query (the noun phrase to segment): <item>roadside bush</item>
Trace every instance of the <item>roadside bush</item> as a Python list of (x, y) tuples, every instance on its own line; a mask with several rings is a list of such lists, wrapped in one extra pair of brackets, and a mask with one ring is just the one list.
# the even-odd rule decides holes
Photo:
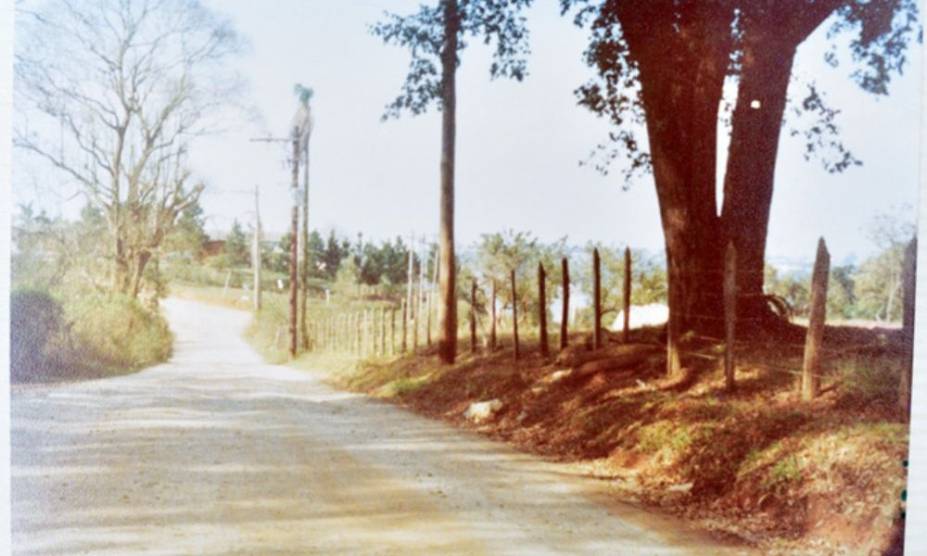
[(64, 331), (65, 325), (62, 307), (48, 292), (30, 289), (19, 289), (11, 292), (10, 308), (11, 326), (11, 377), (15, 382), (45, 372), (48, 365), (47, 349), (54, 339)]
[(72, 293), (62, 302), (48, 292), (31, 289), (19, 289), (11, 293), (11, 381), (16, 382), (94, 378), (122, 374), (164, 361), (170, 355), (172, 339), (167, 323), (157, 312), (148, 310), (139, 302), (126, 296)]
[(159, 314), (145, 309), (136, 301), (127, 296), (115, 295), (90, 295), (81, 297), (66, 305), (68, 316), (73, 319), (72, 330), (73, 342), (80, 354), (82, 360), (117, 369), (134, 370), (163, 361), (170, 355), (172, 339), (167, 323)]

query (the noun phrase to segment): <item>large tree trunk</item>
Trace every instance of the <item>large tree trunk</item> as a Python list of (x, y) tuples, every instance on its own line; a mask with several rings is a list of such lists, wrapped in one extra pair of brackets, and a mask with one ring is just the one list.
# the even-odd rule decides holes
[(776, 161), (781, 127), (795, 49), (788, 39), (778, 41), (755, 30), (749, 30), (751, 34), (745, 44), (736, 105), (732, 119), (732, 132), (725, 175), (722, 223), (725, 235), (733, 241), (737, 252), (738, 317), (746, 326), (769, 324), (773, 315), (763, 296), (765, 250), (774, 182)]
[(780, 135), (793, 63), (797, 47), (835, 10), (842, 4), (844, 0), (820, 0), (812, 4), (801, 2), (772, 9), (761, 4), (753, 5), (742, 12), (743, 48), (736, 106), (732, 119), (732, 130), (725, 175), (722, 225), (725, 235), (734, 242), (737, 252), (738, 318), (745, 326), (755, 329), (767, 329), (778, 320), (764, 298), (764, 280), (765, 252)]
[(459, 17), (457, 0), (444, 0), (444, 18), (445, 34), (442, 55), (442, 145), (441, 168), (440, 223), (440, 291), (441, 297), (439, 320), (441, 329), (439, 340), (439, 355), (443, 363), (452, 364), (456, 358), (457, 330), (456, 271), (455, 266), (454, 235), (454, 179), (456, 88), (455, 80), (457, 60)]
[(624, 26), (630, 49), (639, 69), (643, 104), (647, 117), (647, 128), (666, 248), (671, 330), (679, 331), (690, 330), (711, 334), (721, 331), (721, 239), (715, 189), (715, 165), (717, 146), (717, 119), (723, 84), (730, 52), (729, 29), (733, 13), (706, 4), (689, 8), (682, 22), (666, 22), (652, 27), (646, 19), (661, 15), (634, 13), (635, 20)]

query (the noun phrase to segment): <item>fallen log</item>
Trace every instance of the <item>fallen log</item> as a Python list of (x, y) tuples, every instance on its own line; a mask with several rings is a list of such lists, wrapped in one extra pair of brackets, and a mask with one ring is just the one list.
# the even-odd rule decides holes
[(618, 354), (612, 353), (607, 357), (585, 362), (576, 366), (571, 376), (581, 377), (601, 372), (621, 370), (640, 364), (661, 351), (658, 346), (644, 345), (638, 345), (632, 350), (622, 350), (625, 352)]
[(623, 344), (596, 351), (588, 351), (579, 346), (572, 346), (562, 351), (558, 356), (556, 360), (557, 365), (563, 367), (578, 367), (584, 364), (595, 361), (615, 358), (619, 358), (643, 352), (648, 356), (653, 353), (660, 350), (662, 346), (658, 346), (654, 344)]

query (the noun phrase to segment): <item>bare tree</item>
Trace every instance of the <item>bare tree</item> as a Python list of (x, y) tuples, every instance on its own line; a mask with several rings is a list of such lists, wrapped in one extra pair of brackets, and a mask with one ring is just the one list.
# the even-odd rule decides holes
[(62, 172), (104, 214), (108, 226), (112, 289), (137, 297), (146, 266), (157, 255), (160, 244), (175, 223), (179, 214), (199, 197), (204, 185), (193, 181), (186, 163), (192, 139), (215, 129), (224, 110), (236, 96), (241, 82), (227, 70), (226, 61), (240, 50), (240, 41), (228, 22), (206, 9), (197, 0), (102, 0), (96, 1), (54, 0), (33, 11), (21, 5), (17, 22), (19, 31), (15, 60), (17, 119), (14, 129), (14, 145), (35, 155)]

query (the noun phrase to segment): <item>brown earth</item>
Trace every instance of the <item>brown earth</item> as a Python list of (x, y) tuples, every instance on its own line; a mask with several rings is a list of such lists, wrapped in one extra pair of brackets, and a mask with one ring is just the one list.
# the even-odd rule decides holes
[[(542, 358), (534, 346), (522, 347), (523, 358), (514, 362), (511, 349), (462, 357), (453, 367), (441, 367), (430, 350), (416, 357), (374, 359), (358, 363), (348, 359), (308, 358), (302, 365), (342, 366), (334, 381), (344, 387), (387, 399), (418, 412), (508, 442), (527, 452), (553, 457), (607, 483), (617, 499), (637, 501), (684, 517), (720, 535), (739, 538), (770, 553), (849, 554), (891, 553), (898, 550), (903, 526), (903, 500), (909, 427), (895, 407), (898, 378), (904, 359), (896, 331), (837, 327), (827, 329), (823, 395), (812, 402), (800, 402), (795, 389), (801, 356), (800, 337), (766, 340), (738, 346), (737, 391), (724, 393), (717, 343), (688, 339), (682, 379), (670, 380), (664, 377), (665, 363), (658, 330), (635, 331), (628, 346), (613, 339), (601, 354), (587, 352), (582, 338), (573, 338), (577, 346), (554, 358)], [(500, 400), (502, 408), (487, 421), (473, 422), (464, 415), (471, 403)], [(595, 364), (604, 357), (616, 363)]]

